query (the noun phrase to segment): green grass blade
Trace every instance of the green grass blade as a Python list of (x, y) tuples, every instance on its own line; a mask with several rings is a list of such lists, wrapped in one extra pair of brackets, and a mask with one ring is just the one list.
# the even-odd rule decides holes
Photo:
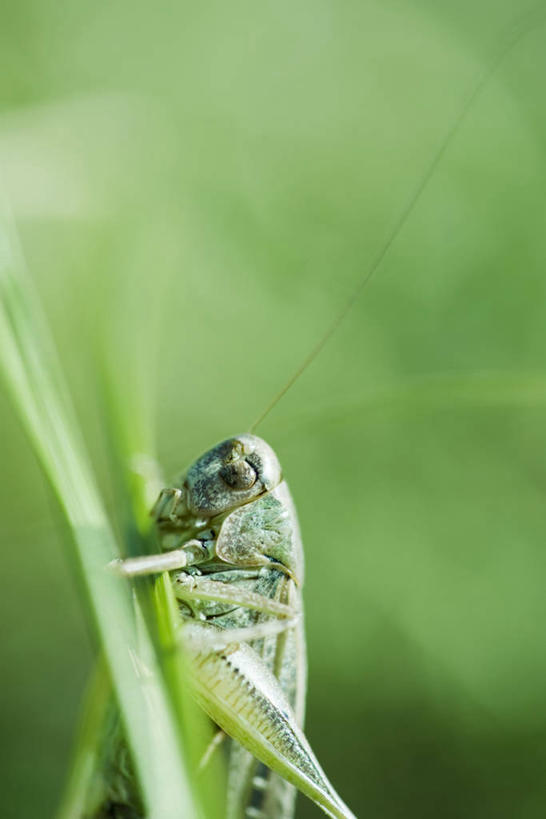
[(97, 663), (89, 683), (85, 697), (70, 775), (66, 785), (61, 804), (57, 813), (57, 819), (71, 819), (85, 815), (85, 809), (89, 810), (88, 798), (93, 785), (93, 780), (99, 760), (103, 729), (108, 710), (113, 694), (112, 686), (105, 663), (102, 656)]
[(199, 815), (189, 784), (180, 738), (174, 728), (172, 707), (159, 672), (152, 643), (145, 629), (137, 627), (134, 604), (128, 585), (106, 572), (105, 566), (119, 551), (92, 475), (84, 444), (69, 400), (62, 373), (39, 303), (25, 272), (11, 223), (4, 211), (0, 216), (0, 364), (8, 391), (71, 529), (75, 554), (87, 594), (90, 608), (122, 714), (148, 816), (160, 819)]

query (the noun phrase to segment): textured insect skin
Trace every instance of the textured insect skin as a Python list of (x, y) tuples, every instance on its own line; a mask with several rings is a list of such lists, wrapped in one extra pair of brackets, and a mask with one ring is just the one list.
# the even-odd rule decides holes
[[(228, 776), (227, 818), (260, 817), (267, 819), (292, 819), (297, 786), (333, 817), (352, 817), (327, 780), (302, 733), (306, 683), (306, 664), (300, 591), (303, 581), (303, 552), (295, 508), (275, 453), (261, 438), (246, 434), (221, 442), (198, 459), (173, 487), (163, 490), (153, 511), (162, 549), (188, 561), (186, 567), (172, 575), (181, 614), (196, 699), (213, 720), (232, 738)], [(267, 624), (278, 624), (277, 633), (267, 633)]]

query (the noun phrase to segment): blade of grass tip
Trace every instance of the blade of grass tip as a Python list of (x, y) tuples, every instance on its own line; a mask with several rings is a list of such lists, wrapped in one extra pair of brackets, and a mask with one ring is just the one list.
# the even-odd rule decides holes
[(77, 560), (87, 592), (91, 611), (104, 652), (118, 700), (148, 815), (154, 819), (199, 815), (189, 781), (179, 737), (174, 729), (172, 708), (154, 658), (153, 647), (148, 653), (150, 664), (145, 674), (135, 661), (148, 637), (137, 636), (134, 610), (128, 586), (107, 572), (105, 566), (117, 553), (117, 545), (92, 476), (83, 441), (69, 400), (62, 373), (37, 297), (25, 272), (14, 229), (6, 207), (0, 207), (0, 363), (8, 392), (70, 526)]
[(112, 309), (101, 312), (99, 330), (95, 335), (93, 352), (99, 384), (99, 396), (111, 445), (115, 478), (123, 478), (117, 488), (124, 502), (128, 496), (131, 500), (131, 518), (138, 523), (140, 531), (146, 534), (150, 528), (150, 509), (160, 492), (158, 464), (154, 458), (156, 445), (157, 374), (158, 370), (160, 330), (164, 314), (163, 305), (170, 277), (168, 265), (159, 268), (153, 276), (140, 277), (139, 286), (135, 287), (133, 266), (121, 265), (109, 285)]
[(118, 517), (122, 522), (128, 557), (149, 552), (152, 521), (150, 511), (162, 487), (159, 467), (154, 455), (152, 436), (140, 414), (141, 403), (138, 389), (126, 381), (120, 389), (106, 349), (95, 355), (98, 384), (98, 392), (103, 424), (107, 436), (110, 473), (114, 484), (115, 497), (121, 513)]

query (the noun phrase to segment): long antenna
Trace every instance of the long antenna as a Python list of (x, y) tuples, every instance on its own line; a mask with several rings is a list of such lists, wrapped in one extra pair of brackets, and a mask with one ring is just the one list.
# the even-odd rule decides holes
[[(380, 266), (399, 235), (418, 201), (434, 174), (439, 164), (457, 133), (477, 97), (502, 62), (529, 29), (529, 24), (522, 26), (523, 17), (517, 30), (499, 50), (493, 60), (480, 76), (468, 96), (456, 118), (452, 123), (416, 187), (398, 216), (385, 242), (366, 273), (358, 282), (342, 308), (310, 351), (287, 381), (251, 426), (251, 433), (260, 425), (270, 412), (317, 357), (344, 320)], [(536, 15), (538, 10), (534, 9), (529, 15), (525, 15), (525, 20)]]

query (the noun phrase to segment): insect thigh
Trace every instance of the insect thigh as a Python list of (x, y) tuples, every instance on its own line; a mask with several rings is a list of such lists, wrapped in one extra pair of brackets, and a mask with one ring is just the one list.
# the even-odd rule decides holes
[[(292, 783), (297, 783), (299, 788), (323, 808), (328, 815), (341, 819), (352, 819), (352, 815), (332, 788), (309, 746), (283, 693), (278, 681), (255, 650), (245, 643), (233, 646), (232, 651), (196, 653), (191, 658), (196, 699), (203, 708), (223, 729), (263, 762)], [(285, 816), (292, 812), (293, 802), (286, 789), (282, 794), (269, 795), (261, 807), (261, 816), (284, 818), (282, 814), (265, 812), (285, 808)], [(241, 806), (244, 816), (249, 802)], [(201, 625), (191, 627), (198, 629), (208, 627)]]

